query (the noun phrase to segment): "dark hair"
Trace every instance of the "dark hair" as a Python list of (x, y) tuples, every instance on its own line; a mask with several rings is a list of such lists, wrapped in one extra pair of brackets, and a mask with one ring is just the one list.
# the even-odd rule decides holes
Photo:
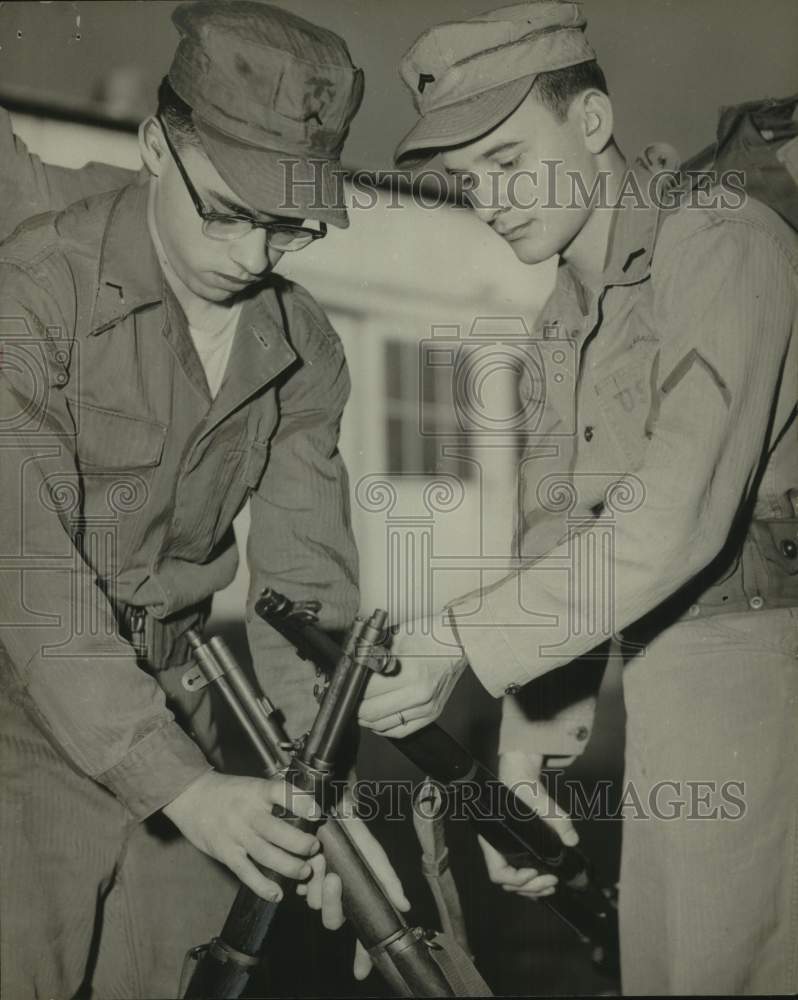
[(197, 146), (201, 145), (191, 117), (192, 109), (176, 94), (167, 77), (164, 77), (159, 86), (157, 97), (157, 113), (163, 120), (169, 130), (169, 137), (178, 148), (192, 145)]
[(597, 89), (608, 95), (609, 91), (604, 74), (595, 59), (556, 70), (543, 72), (538, 75), (533, 85), (531, 92), (552, 114), (560, 122), (565, 120), (573, 99), (587, 89)]

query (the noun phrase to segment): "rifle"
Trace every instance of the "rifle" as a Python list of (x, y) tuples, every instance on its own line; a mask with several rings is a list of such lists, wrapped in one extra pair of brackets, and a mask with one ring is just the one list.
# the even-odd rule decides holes
[[(215, 637), (208, 642), (194, 629), (188, 635), (198, 667), (182, 679), (189, 690), (214, 682), (259, 756), (267, 777), (281, 774), (300, 791), (312, 793), (327, 816), (317, 831), (329, 870), (338, 874), (342, 883), (344, 912), (375, 965), (396, 994), (403, 997), (492, 995), (464, 955), (457, 954), (456, 965), (448, 954), (451, 944), (408, 924), (392, 904), (353, 840), (335, 805), (330, 805), (335, 761), (343, 738), (352, 724), (370, 669), (379, 670), (388, 661), (385, 655), (372, 656), (372, 649), (383, 636), (386, 614), (377, 610), (367, 622), (357, 618), (343, 649), (337, 647), (338, 655), (311, 731), (303, 743), (291, 742), (268, 699), (257, 695), (221, 638)], [(240, 997), (256, 967), (279, 903), (263, 900), (245, 886), (241, 886), (219, 937), (188, 953), (197, 962), (185, 994), (186, 1000), (205, 1000)], [(291, 606), (296, 621), (315, 621), (317, 603)], [(305, 829), (313, 826), (295, 816), (282, 814), (290, 822)], [(263, 868), (267, 876), (281, 885), (291, 880)]]
[[(555, 832), (507, 786), (496, 778), (446, 731), (433, 723), (402, 739), (388, 739), (401, 753), (439, 784), (443, 793), (452, 798), (467, 791), (468, 815), (479, 833), (516, 867), (533, 867), (542, 873), (551, 873), (559, 877), (556, 892), (542, 901), (591, 948), (591, 957), (596, 969), (615, 981), (620, 974), (616, 895), (613, 889), (602, 887), (595, 881), (588, 859), (578, 849), (564, 845)], [(256, 603), (254, 611), (294, 645), (300, 655), (314, 662), (321, 670), (328, 671), (341, 655), (340, 648), (329, 635), (319, 628), (314, 613), (296, 614), (296, 607), (289, 599), (267, 588)]]

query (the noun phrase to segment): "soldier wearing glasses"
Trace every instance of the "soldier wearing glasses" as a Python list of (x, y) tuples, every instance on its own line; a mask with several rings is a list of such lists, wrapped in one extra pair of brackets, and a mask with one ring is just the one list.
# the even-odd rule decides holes
[[(340, 37), (274, 7), (240, 1), (183, 5), (173, 16), (182, 38), (159, 96), (159, 112), (142, 123), (138, 137), (145, 169), (134, 183), (25, 222), (0, 251), (3, 354), (2, 372), (3, 553), (19, 556), (0, 573), (2, 665), (2, 944), (3, 994), (9, 996), (174, 996), (183, 953), (218, 932), (235, 888), (215, 858), (261, 895), (275, 899), (278, 889), (255, 866), (255, 861), (298, 880), (316, 872), (310, 903), (333, 899), (324, 922), (340, 922), (340, 893), (334, 878), (322, 879), (315, 837), (294, 830), (271, 812), (287, 799), (283, 784), (214, 772), (215, 734), (206, 695), (184, 691), (180, 680), (190, 659), (185, 635), (207, 617), (211, 596), (232, 581), (238, 561), (231, 521), (249, 498), (252, 521), (248, 544), (252, 599), (267, 584), (295, 597), (322, 596), (328, 628), (348, 625), (357, 608), (357, 555), (349, 524), (347, 476), (336, 443), (350, 383), (341, 344), (322, 311), (305, 290), (273, 274), (284, 252), (300, 250), (348, 220), (336, 179), (340, 150), (362, 96), (362, 78)], [(95, 166), (80, 175), (43, 166), (6, 132), (8, 213), (12, 222), (120, 182), (120, 172)], [(311, 680), (276, 634), (248, 613), (250, 650), (293, 731), (302, 731), (312, 711)], [(161, 838), (145, 822), (161, 810), (186, 836)], [(284, 160), (298, 182), (312, 176), (316, 186), (296, 185), (284, 211)], [(383, 855), (365, 832), (362, 841), (379, 868)]]

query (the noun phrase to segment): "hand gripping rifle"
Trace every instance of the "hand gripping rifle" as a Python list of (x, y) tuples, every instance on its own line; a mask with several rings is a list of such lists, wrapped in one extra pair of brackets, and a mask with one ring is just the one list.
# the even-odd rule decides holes
[[(221, 638), (215, 637), (206, 642), (196, 630), (188, 634), (199, 670), (189, 672), (182, 681), (190, 690), (214, 682), (261, 759), (266, 776), (282, 775), (300, 791), (312, 793), (327, 816), (316, 832), (323, 849), (328, 869), (341, 877), (344, 912), (379, 971), (397, 996), (407, 997), (492, 995), (464, 955), (450, 956), (451, 942), (437, 940), (419, 928), (409, 926), (387, 897), (378, 880), (354, 842), (346, 824), (330, 801), (336, 760), (343, 738), (355, 722), (355, 714), (370, 671), (382, 669), (388, 660), (383, 647), (373, 656), (373, 647), (383, 640), (386, 612), (376, 611), (367, 622), (357, 618), (343, 649), (336, 646), (337, 655), (314, 723), (306, 739), (296, 744), (288, 738), (267, 698), (258, 697)], [(185, 993), (186, 1000), (211, 1000), (240, 997), (257, 965), (278, 903), (266, 901), (242, 885), (219, 936), (189, 953), (197, 962)], [(296, 623), (315, 623), (318, 603), (312, 602), (285, 610)], [(306, 830), (314, 825), (293, 815), (281, 813), (287, 821)], [(264, 868), (268, 877), (282, 886), (291, 881)]]
[[(559, 877), (556, 892), (543, 900), (553, 913), (570, 927), (591, 950), (592, 960), (599, 971), (616, 981), (619, 976), (619, 956), (617, 910), (614, 890), (600, 887), (593, 878), (588, 860), (578, 849), (564, 845), (557, 834), (507, 786), (498, 780), (448, 733), (433, 723), (403, 738), (389, 740), (401, 753), (439, 784), (443, 793), (468, 803), (468, 815), (479, 833), (516, 867), (533, 867), (541, 873), (551, 873)], [(318, 668), (328, 672), (341, 656), (341, 650), (326, 632), (320, 629), (313, 614), (296, 615), (292, 601), (267, 589), (255, 605), (255, 612), (293, 643), (300, 655), (314, 662)]]

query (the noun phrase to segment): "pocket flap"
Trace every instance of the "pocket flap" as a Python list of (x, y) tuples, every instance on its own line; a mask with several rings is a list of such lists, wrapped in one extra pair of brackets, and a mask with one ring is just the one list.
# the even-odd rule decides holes
[(80, 468), (138, 468), (154, 466), (160, 463), (168, 427), (160, 423), (139, 418), (72, 400), (67, 401), (75, 422), (77, 459)]

